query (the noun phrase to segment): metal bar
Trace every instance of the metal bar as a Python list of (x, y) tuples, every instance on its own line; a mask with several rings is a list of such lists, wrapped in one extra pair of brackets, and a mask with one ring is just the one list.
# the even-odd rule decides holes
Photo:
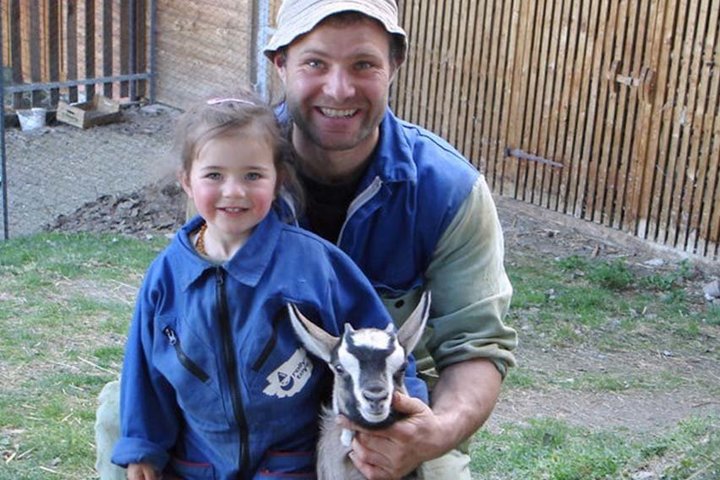
[(116, 82), (132, 80), (147, 80), (151, 76), (147, 73), (140, 74), (131, 74), (106, 77), (100, 77), (89, 79), (77, 80), (73, 80), (61, 82), (39, 83), (35, 84), (17, 85), (5, 87), (5, 91), (8, 93), (13, 93), (49, 89), (58, 88), (75, 87), (81, 85), (93, 84), (109, 82)]
[[(4, 241), (9, 239), (9, 213), (7, 187), (6, 162), (5, 131), (5, 87), (4, 89), (5, 80), (4, 75), (0, 80), (0, 184), (2, 188), (2, 212), (3, 234)], [(4, 65), (3, 52), (4, 48), (0, 48), (0, 70)], [(3, 24), (2, 17), (0, 14), (0, 40), (3, 35)], [(0, 13), (2, 13), (2, 7), (0, 7)]]
[(560, 168), (564, 168), (563, 164), (546, 159), (542, 157), (525, 152), (520, 149), (511, 149), (507, 146), (505, 150), (505, 155), (516, 158), (535, 162), (548, 165), (553, 167)]

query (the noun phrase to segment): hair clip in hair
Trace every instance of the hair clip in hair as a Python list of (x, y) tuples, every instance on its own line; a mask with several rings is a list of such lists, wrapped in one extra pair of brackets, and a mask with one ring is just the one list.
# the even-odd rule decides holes
[(254, 105), (256, 104), (252, 102), (247, 100), (235, 98), (213, 98), (208, 100), (207, 99), (207, 104), (210, 105), (215, 105), (230, 102), (235, 102), (250, 105)]

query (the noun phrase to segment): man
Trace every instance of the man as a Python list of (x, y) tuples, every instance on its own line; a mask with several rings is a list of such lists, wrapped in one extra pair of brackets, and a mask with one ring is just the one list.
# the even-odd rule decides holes
[(279, 111), (296, 152), (298, 168), (308, 196), (305, 226), (342, 247), (366, 273), (397, 322), (415, 307), (423, 290), (431, 290), (433, 303), (423, 348), (415, 351), (419, 368), (429, 374), (435, 366), (441, 372), (432, 385), (431, 408), (416, 400), (398, 394), (393, 407), (409, 417), (382, 431), (368, 431), (347, 423), (356, 432), (351, 460), (370, 479), (397, 478), (421, 466), (422, 478), (470, 479), (469, 457), (455, 449), (481, 427), (494, 408), (507, 367), (515, 364), (511, 351), (517, 344), (516, 332), (502, 324), (513, 292), (503, 265), (503, 238), (493, 200), (484, 178), (449, 144), (423, 129), (397, 119), (388, 108), (389, 88), (408, 51), (406, 35), (398, 23), (396, 0), (285, 0), (278, 13), (277, 28), (265, 49), (284, 86), (285, 100)]

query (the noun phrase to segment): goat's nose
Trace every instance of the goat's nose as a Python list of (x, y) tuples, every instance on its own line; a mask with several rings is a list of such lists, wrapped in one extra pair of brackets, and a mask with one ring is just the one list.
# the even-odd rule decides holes
[(363, 397), (369, 402), (375, 403), (380, 402), (386, 400), (389, 396), (388, 391), (384, 388), (380, 386), (372, 386), (363, 390)]

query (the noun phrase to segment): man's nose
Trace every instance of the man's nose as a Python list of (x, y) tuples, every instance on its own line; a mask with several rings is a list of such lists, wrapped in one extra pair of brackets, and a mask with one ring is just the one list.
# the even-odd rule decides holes
[(341, 101), (350, 98), (355, 95), (355, 90), (351, 74), (342, 68), (335, 68), (330, 71), (326, 79), (325, 86), (325, 94), (334, 99)]

